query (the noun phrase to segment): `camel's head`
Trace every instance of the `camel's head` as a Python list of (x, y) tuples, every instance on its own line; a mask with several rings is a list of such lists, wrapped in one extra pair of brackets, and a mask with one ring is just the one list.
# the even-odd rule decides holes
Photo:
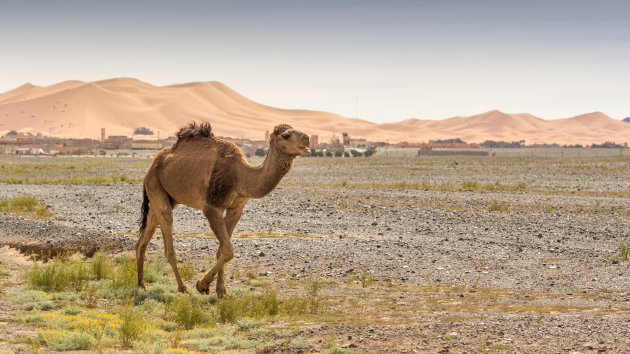
[(287, 124), (280, 124), (275, 127), (273, 132), (270, 137), (270, 148), (276, 148), (278, 151), (287, 155), (296, 156), (308, 156), (311, 152), (309, 147), (310, 143), (309, 136), (293, 128)]

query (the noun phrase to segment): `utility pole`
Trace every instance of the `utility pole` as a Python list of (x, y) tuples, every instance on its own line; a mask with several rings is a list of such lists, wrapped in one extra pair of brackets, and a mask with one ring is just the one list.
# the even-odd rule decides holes
[(359, 90), (355, 91), (355, 136), (358, 137), (358, 98), (358, 91)]

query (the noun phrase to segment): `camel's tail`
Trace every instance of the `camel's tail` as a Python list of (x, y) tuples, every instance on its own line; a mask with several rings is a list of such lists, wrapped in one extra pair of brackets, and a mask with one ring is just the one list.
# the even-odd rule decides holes
[(139, 231), (141, 235), (144, 231), (146, 227), (148, 214), (149, 210), (149, 200), (146, 193), (146, 190), (143, 183), (143, 200), (141, 210), (140, 227)]

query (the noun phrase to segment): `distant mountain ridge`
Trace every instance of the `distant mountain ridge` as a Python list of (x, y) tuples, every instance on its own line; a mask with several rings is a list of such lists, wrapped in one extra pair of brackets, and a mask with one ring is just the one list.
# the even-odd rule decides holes
[(73, 138), (99, 138), (101, 128), (105, 128), (107, 135), (132, 135), (136, 128), (146, 127), (162, 137), (172, 136), (178, 128), (192, 121), (209, 120), (216, 135), (262, 140), (266, 132), (279, 123), (288, 123), (310, 134), (318, 134), (321, 142), (347, 131), (352, 137), (364, 137), (371, 141), (418, 142), (441, 139), (458, 138), (468, 142), (482, 142), (486, 140), (524, 141), (528, 143), (590, 144), (611, 141), (618, 143), (630, 142), (630, 124), (610, 118), (599, 111), (565, 119), (545, 120), (526, 113), (510, 114), (495, 110), (467, 117), (456, 117), (440, 120), (422, 120), (413, 118), (394, 123), (378, 124), (363, 120), (346, 118), (327, 112), (277, 108), (254, 102), (219, 82), (196, 82), (163, 86), (155, 86), (133, 78), (117, 78), (90, 82), (71, 80), (48, 86), (38, 86), (28, 83), (0, 95), (0, 135), (12, 130)]

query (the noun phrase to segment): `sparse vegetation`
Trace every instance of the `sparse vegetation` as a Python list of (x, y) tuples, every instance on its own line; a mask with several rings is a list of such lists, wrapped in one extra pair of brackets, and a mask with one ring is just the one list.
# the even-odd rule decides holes
[(176, 323), (183, 328), (187, 329), (191, 329), (197, 325), (206, 323), (210, 320), (207, 314), (208, 309), (203, 306), (199, 298), (195, 296), (183, 294), (181, 294), (174, 297), (166, 306), (166, 312), (170, 320)]
[(47, 345), (51, 349), (57, 351), (87, 350), (91, 349), (95, 342), (94, 338), (87, 333), (75, 332), (65, 332), (47, 331), (40, 335), (39, 340)]
[(317, 314), (323, 311), (326, 304), (326, 299), (320, 293), (321, 288), (322, 290), (324, 284), (322, 279), (317, 275), (307, 278), (305, 281), (304, 287), (306, 291), (306, 296), (302, 297), (295, 295), (288, 298), (282, 302), (280, 308), (282, 313), (292, 315)]
[(479, 183), (476, 181), (466, 181), (462, 182), (462, 189), (467, 190), (478, 190), (479, 188)]
[(26, 194), (22, 195), (16, 196), (6, 199), (0, 200), (0, 212), (3, 212), (11, 214), (24, 215), (30, 215), (38, 217), (47, 217), (50, 215), (47, 209), (39, 204), (37, 198), (34, 196)]
[[(527, 312), (541, 315), (550, 313), (576, 311), (575, 307), (529, 303), (510, 305), (504, 303), (502, 299), (507, 296), (545, 296), (540, 293), (438, 285), (396, 288), (389, 301), (382, 291), (379, 287), (358, 287), (350, 285), (341, 290), (346, 296), (363, 298), (362, 304), (331, 300), (320, 293), (327, 281), (317, 275), (298, 280), (296, 284), (303, 286), (304, 294), (280, 298), (274, 290), (256, 291), (236, 290), (234, 295), (218, 301), (213, 297), (175, 293), (176, 287), (171, 276), (164, 278), (148, 288), (148, 293), (127, 292), (126, 299), (107, 289), (113, 289), (113, 281), (100, 270), (107, 267), (93, 265), (104, 264), (109, 257), (103, 252), (83, 264), (89, 275), (84, 279), (89, 283), (78, 290), (64, 291), (52, 290), (47, 293), (33, 285), (13, 289), (11, 298), (24, 306), (25, 313), (19, 317), (24, 324), (37, 324), (41, 329), (36, 342), (50, 350), (98, 350), (122, 348), (184, 348), (197, 351), (247, 350), (255, 347), (261, 349), (279, 346), (287, 349), (325, 350), (336, 353), (349, 353), (354, 351), (339, 346), (336, 331), (329, 332), (327, 349), (308, 338), (295, 335), (296, 331), (292, 326), (300, 326), (306, 316), (312, 321), (336, 322), (338, 310), (343, 312), (343, 321), (362, 323), (370, 318), (371, 310), (394, 321), (404, 314), (416, 313), (422, 307), (422, 316), (438, 312), (442, 318), (444, 312), (466, 313), (473, 314), (488, 311), (503, 311), (511, 313)], [(110, 264), (116, 273), (130, 273), (126, 269), (130, 257), (124, 254), (116, 257), (116, 262)], [(60, 257), (49, 262), (63, 265), (67, 268), (77, 267), (81, 260), (73, 257)], [(401, 290), (405, 294), (414, 293), (413, 297), (427, 300), (396, 303)], [(84, 302), (77, 302), (76, 298), (84, 298), (89, 295), (101, 299), (89, 306)], [(483, 346), (488, 350), (510, 349), (502, 344), (487, 343)], [(443, 339), (458, 340), (458, 335), (444, 334)], [(458, 314), (452, 321), (459, 322), (467, 319)], [(323, 311), (329, 306), (335, 306), (335, 312)], [(291, 323), (288, 327), (276, 328), (287, 321)], [(362, 311), (355, 314), (355, 309), (360, 306)], [(442, 299), (431, 301), (437, 295)], [(585, 299), (594, 295), (584, 294)]]
[(618, 249), (616, 254), (609, 258), (609, 261), (629, 261), (630, 259), (630, 241), (627, 241), (624, 240), (620, 241)]
[(364, 288), (365, 288), (371, 285), (375, 280), (375, 279), (374, 275), (366, 270), (362, 270), (364, 271), (361, 274), (360, 279), (361, 287)]
[(132, 347), (133, 343), (134, 342), (141, 339), (144, 334), (145, 326), (142, 313), (134, 308), (133, 305), (127, 305), (122, 308), (119, 315), (121, 320), (117, 330), (121, 342), (124, 347)]
[(247, 317), (260, 319), (269, 316), (273, 316), (278, 313), (279, 301), (275, 291), (267, 291), (260, 294), (250, 294), (238, 297), (220, 299), (217, 304), (218, 318), (219, 322), (228, 323), (232, 323), (239, 319)]
[(161, 254), (159, 255), (148, 258), (145, 262), (144, 268), (144, 272), (143, 276), (146, 283), (153, 283), (157, 282), (164, 277), (166, 258)]
[(91, 263), (91, 267), (93, 275), (95, 280), (108, 279), (113, 278), (114, 266), (109, 257), (109, 252), (103, 250), (99, 250), (92, 258)]
[(179, 263), (178, 268), (179, 272), (182, 279), (182, 280), (187, 282), (192, 280), (196, 273), (196, 271), (193, 265), (187, 262), (184, 262), (180, 264)]
[(509, 203), (500, 201), (492, 201), (488, 208), (489, 211), (496, 212), (505, 212), (509, 211)]
[(114, 289), (129, 288), (135, 288), (137, 284), (137, 272), (135, 259), (125, 253), (121, 253), (115, 257), (116, 263), (116, 271), (114, 276), (112, 285)]
[(142, 182), (143, 178), (129, 178), (123, 175), (119, 176), (99, 176), (83, 177), (61, 178), (52, 179), (40, 178), (8, 178), (0, 179), (0, 183), (13, 184), (69, 184), (73, 185), (90, 184), (116, 183), (135, 182)]
[(81, 291), (87, 283), (92, 277), (87, 266), (79, 259), (69, 259), (69, 256), (61, 256), (53, 259), (46, 264), (42, 265), (36, 262), (34, 266), (27, 272), (26, 276), (29, 282), (34, 288), (50, 292), (55, 291), (61, 291), (70, 290)]

